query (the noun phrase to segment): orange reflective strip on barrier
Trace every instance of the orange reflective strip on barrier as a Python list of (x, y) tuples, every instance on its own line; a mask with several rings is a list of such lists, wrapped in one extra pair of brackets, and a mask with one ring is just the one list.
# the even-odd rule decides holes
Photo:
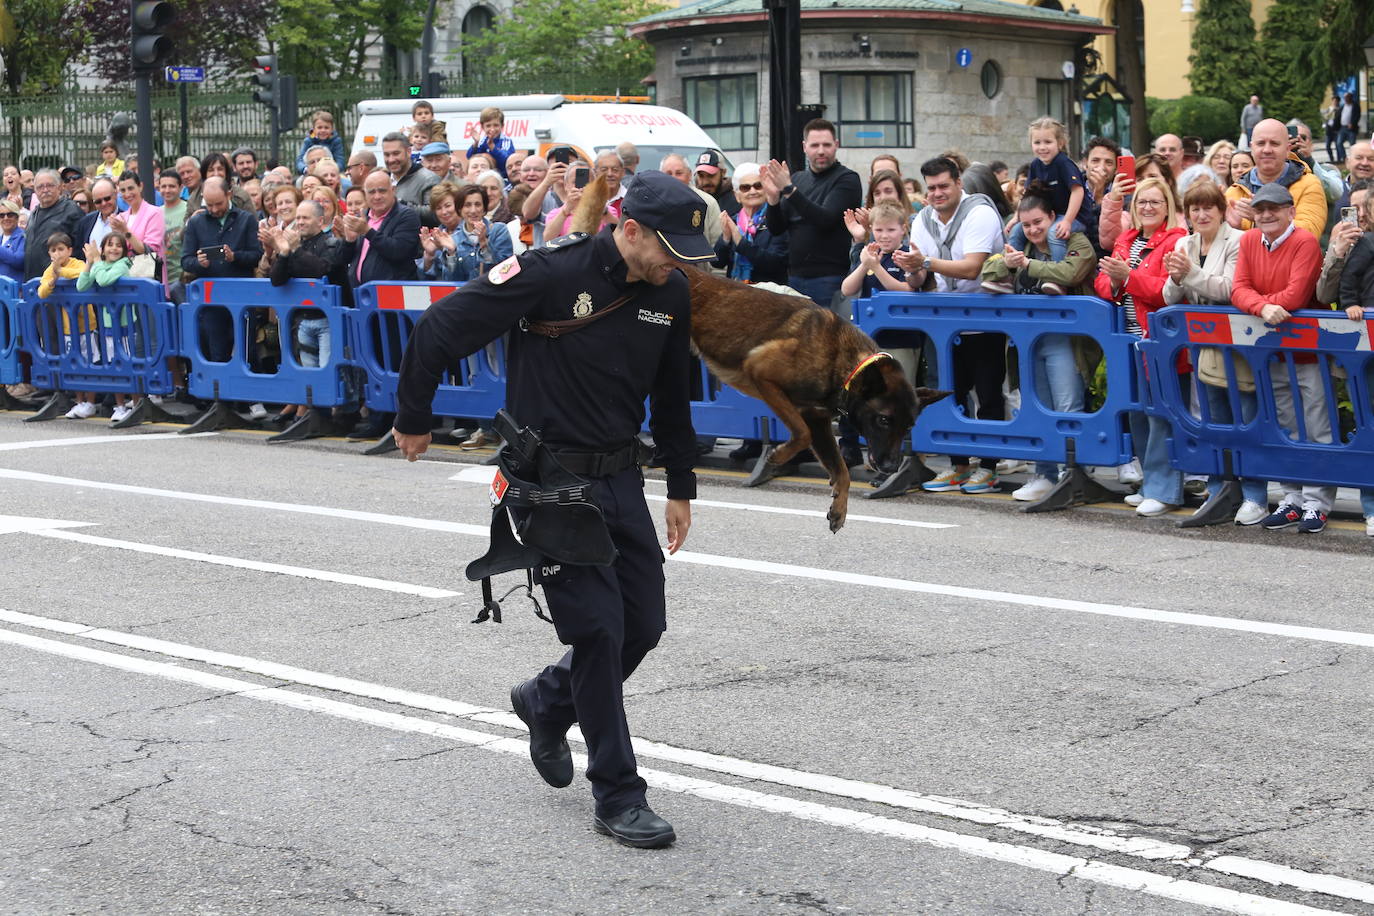
[(1371, 351), (1371, 321), (1352, 321), (1340, 313), (1332, 313), (1330, 317), (1295, 316), (1276, 326), (1267, 325), (1257, 316), (1246, 314), (1223, 315), (1214, 313), (1186, 312), (1188, 343), (1197, 344), (1255, 346), (1261, 344), (1286, 349), (1314, 350), (1337, 345), (1344, 350)]

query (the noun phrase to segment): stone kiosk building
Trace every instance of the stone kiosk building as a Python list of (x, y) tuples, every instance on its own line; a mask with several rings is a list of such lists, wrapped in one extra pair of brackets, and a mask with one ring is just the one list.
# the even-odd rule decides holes
[[(1033, 118), (1047, 114), (1071, 125), (1070, 136), (1075, 137), (1075, 79), (1082, 48), (1114, 30), (1091, 17), (997, 0), (802, 0), (802, 104), (824, 104), (824, 116), (840, 128), (841, 161), (866, 175), (868, 160), (881, 153), (896, 154), (906, 174), (946, 148), (957, 147), (977, 161), (1004, 160), (1013, 168), (1031, 158), (1026, 126)], [(656, 102), (688, 113), (736, 161), (766, 159), (769, 147), (767, 19), (759, 0), (701, 0), (638, 20), (633, 30), (656, 49)]]

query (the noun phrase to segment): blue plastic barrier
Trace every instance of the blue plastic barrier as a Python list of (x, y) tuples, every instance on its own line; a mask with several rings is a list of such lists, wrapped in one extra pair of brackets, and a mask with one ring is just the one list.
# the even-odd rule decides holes
[(177, 328), (175, 307), (163, 300), (162, 285), (150, 279), (123, 279), (108, 287), (77, 291), (74, 280), (60, 280), (47, 300), (37, 298), (38, 279), (25, 284), (21, 310), (21, 334), (25, 349), (32, 355), (32, 383), (40, 388), (64, 391), (167, 394), (173, 390), (167, 357), (176, 353)]
[[(1143, 343), (1151, 396), (1146, 410), (1170, 421), (1174, 432), (1170, 444), (1172, 464), (1185, 472), (1356, 487), (1374, 486), (1374, 355), (1371, 351), (1371, 321), (1352, 321), (1340, 312), (1304, 310), (1277, 327), (1266, 326), (1260, 318), (1228, 307), (1176, 306), (1154, 313), (1151, 326), (1152, 339)], [(1205, 347), (1217, 348), (1229, 384), (1225, 392), (1235, 423), (1214, 417), (1205, 397), (1198, 400), (1196, 417), (1188, 408), (1193, 399), (1185, 392), (1174, 369), (1179, 352), (1186, 349), (1196, 367)], [(1330, 420), (1334, 442), (1321, 444), (1308, 435), (1295, 379), (1296, 365), (1314, 361), (1319, 368), (1323, 411)], [(1294, 428), (1286, 430), (1279, 422), (1274, 393), (1273, 373), (1288, 380), (1296, 403)], [(1248, 367), (1255, 384), (1256, 415), (1245, 423), (1237, 380), (1237, 365)], [(1341, 434), (1337, 405), (1339, 384), (1343, 375), (1355, 421), (1355, 430)]]
[[(199, 279), (188, 286), (188, 301), (180, 307), (180, 353), (191, 361), (187, 390), (201, 399), (301, 404), (328, 407), (346, 403), (346, 386), (341, 367), (355, 365), (352, 311), (340, 305), (340, 288), (320, 281), (298, 279), (277, 287), (265, 279)], [(300, 365), (293, 330), (298, 319), (315, 309), (328, 319), (332, 348), (328, 362), (314, 368)], [(280, 342), (280, 362), (272, 372), (255, 371), (249, 361), (250, 327), (256, 328), (267, 320), (267, 308), (275, 310)], [(230, 331), (232, 350), (226, 362), (209, 359), (202, 322), (207, 319)]]
[[(358, 307), (354, 322), (359, 361), (367, 375), (366, 402), (371, 409), (393, 412), (397, 409), (396, 396), (401, 358), (415, 324), (429, 305), (456, 290), (461, 283), (434, 284), (414, 282), (382, 282), (365, 284), (354, 291)], [(498, 339), (487, 348), (451, 366), (437, 388), (432, 408), (435, 415), (477, 419), (492, 419), (505, 403), (504, 342)]]
[[(912, 432), (914, 451), (1050, 462), (1073, 460), (1084, 465), (1116, 466), (1131, 460), (1131, 443), (1124, 414), (1141, 408), (1138, 360), (1134, 346), (1139, 339), (1125, 330), (1120, 308), (1093, 296), (1035, 296), (882, 292), (854, 303), (858, 325), (882, 346), (914, 346), (913, 331), (928, 335), (936, 348), (940, 388), (953, 389), (952, 351), (962, 332), (995, 331), (1006, 335), (1019, 354), (1021, 408), (1004, 421), (980, 420), (965, 413), (965, 406), (948, 397), (924, 409)], [(1102, 349), (1106, 359), (1106, 402), (1094, 413), (1060, 413), (1038, 400), (1032, 363), (1037, 340), (1050, 333), (1093, 338)]]
[(694, 431), (700, 436), (766, 440), (773, 443), (785, 442), (791, 434), (763, 401), (745, 395), (714, 377), (703, 362), (700, 366), (702, 398), (692, 402), (691, 408)]
[(0, 385), (18, 384), (23, 381), (19, 355), (20, 351), (22, 299), (19, 284), (9, 278), (0, 278)]

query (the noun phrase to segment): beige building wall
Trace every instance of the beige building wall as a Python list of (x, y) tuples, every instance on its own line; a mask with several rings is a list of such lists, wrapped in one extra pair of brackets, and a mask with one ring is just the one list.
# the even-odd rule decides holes
[[(1191, 87), (1188, 81), (1188, 58), (1191, 51), (1194, 15), (1181, 12), (1182, 0), (1143, 0), (1145, 27), (1145, 78), (1147, 95), (1163, 99), (1177, 98), (1191, 94)], [(1075, 4), (1083, 14), (1100, 18), (1105, 24), (1114, 24), (1113, 0), (1061, 0), (1066, 8)], [(1094, 46), (1102, 56), (1106, 73), (1115, 73), (1114, 42), (1109, 37), (1096, 40)], [(1258, 30), (1262, 25), (1274, 0), (1251, 0), (1252, 17)], [(1032, 6), (1043, 5), (1039, 0), (1021, 0)], [(1203, 0), (1193, 0), (1193, 7), (1198, 7)]]

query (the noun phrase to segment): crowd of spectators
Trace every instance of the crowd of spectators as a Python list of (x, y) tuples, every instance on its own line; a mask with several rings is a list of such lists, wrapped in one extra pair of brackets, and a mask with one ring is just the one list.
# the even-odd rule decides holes
[[(481, 134), (456, 147), (429, 102), (415, 102), (411, 127), (384, 135), (380, 160), (367, 150), (348, 155), (329, 112), (315, 112), (292, 167), (261, 160), (250, 147), (154, 167), (154, 203), (145, 202), (137, 162), (106, 143), (95, 166), (27, 171), (7, 166), (0, 201), (0, 273), (17, 280), (106, 286), (127, 275), (158, 278), (172, 301), (184, 301), (187, 283), (200, 277), (323, 278), (345, 291), (367, 282), (393, 280), (466, 281), (513, 255), (568, 232), (588, 182), (602, 177), (614, 190), (601, 215), (601, 227), (617, 225), (624, 193), (641, 168), (655, 168), (695, 188), (708, 210), (702, 230), (717, 252), (712, 268), (745, 283), (779, 283), (845, 316), (851, 299), (885, 289), (966, 294), (1096, 295), (1120, 307), (1131, 333), (1149, 335), (1151, 313), (1171, 303), (1230, 304), (1275, 326), (1303, 307), (1337, 307), (1357, 321), (1374, 302), (1374, 146), (1357, 136), (1358, 104), (1346, 97), (1326, 125), (1330, 161), (1317, 161), (1308, 125), (1265, 118), (1256, 98), (1246, 107), (1237, 143), (1164, 134), (1136, 155), (1099, 136), (1075, 158), (1063, 124), (1041, 117), (1027, 125), (1025, 165), (974, 161), (952, 148), (908, 171), (891, 154), (873, 158), (863, 175), (842, 163), (836, 127), (819, 118), (804, 127), (803, 168), (775, 161), (731, 165), (718, 149), (642, 163), (632, 143), (598, 149), (590, 162), (573, 149), (517, 150), (497, 108), (480, 112)], [(963, 333), (951, 354), (955, 399), (980, 419), (1001, 420), (1018, 394), (1003, 333)], [(1141, 413), (1130, 422), (1139, 460), (1118, 470), (1120, 480), (1141, 485), (1128, 500), (1142, 517), (1170, 512), (1211, 482), (1187, 479), (1168, 464), (1165, 424)], [(1096, 366), (1078, 338), (1051, 334), (1030, 355), (1036, 398), (1059, 412), (1083, 411)], [(1245, 481), (1236, 524), (1320, 532), (1332, 507), (1332, 489), (1286, 481), (1275, 509), (1265, 481)], [(1181, 361), (1184, 388), (1220, 422), (1249, 421), (1257, 408), (1254, 381), (1243, 364), (1228, 371), (1205, 353), (1196, 366)], [(1294, 372), (1276, 364), (1271, 381), (1281, 421), (1314, 442), (1332, 441), (1320, 364), (1299, 361)], [(996, 457), (951, 455), (949, 468), (922, 486), (929, 491), (987, 492), (1001, 487)], [(329, 360), (329, 323), (307, 313), (283, 333), (305, 366)], [(235, 335), (227, 314), (204, 310), (198, 332), (207, 359), (229, 360)], [(383, 436), (393, 419), (356, 401), (335, 411), (355, 441)], [(911, 378), (934, 385), (935, 355), (927, 345), (895, 350)], [(1037, 501), (1053, 488), (1061, 469), (1041, 463), (1014, 498)], [(271, 364), (275, 316), (267, 314), (248, 330), (260, 362)], [(857, 433), (841, 422), (841, 448), (850, 463), (859, 461)], [(490, 445), (494, 434), (478, 425), (462, 443), (468, 449)], [(276, 419), (285, 424), (306, 414), (303, 405), (283, 405)], [(80, 395), (71, 417), (94, 415), (94, 396)], [(1368, 531), (1374, 536), (1374, 490), (1363, 494)], [(746, 442), (730, 456), (745, 460), (760, 453), (758, 443)], [(131, 403), (119, 395), (114, 418)]]

